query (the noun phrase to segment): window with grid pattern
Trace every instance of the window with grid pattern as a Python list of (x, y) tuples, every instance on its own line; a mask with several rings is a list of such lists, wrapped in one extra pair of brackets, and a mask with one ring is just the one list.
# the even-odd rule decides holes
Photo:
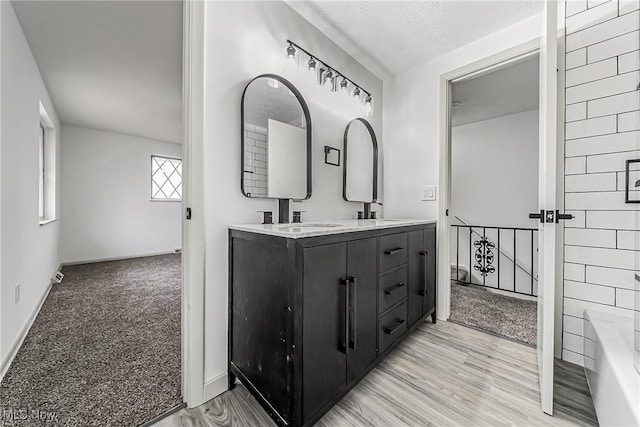
[(166, 157), (152, 155), (151, 158), (151, 200), (177, 201), (181, 201), (182, 193), (182, 159)]

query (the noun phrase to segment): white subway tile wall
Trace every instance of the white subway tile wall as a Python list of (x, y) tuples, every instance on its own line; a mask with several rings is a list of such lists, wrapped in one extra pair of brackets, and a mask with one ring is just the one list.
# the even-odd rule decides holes
[(566, 10), (565, 165), (565, 209), (577, 218), (565, 223), (563, 327), (563, 359), (583, 366), (583, 312), (585, 308), (606, 312), (630, 315), (634, 307), (635, 287), (634, 276), (640, 265), (640, 218), (639, 205), (625, 204), (625, 160), (640, 158), (640, 27), (640, 0), (567, 0)]
[(268, 132), (266, 128), (245, 123), (244, 140), (245, 144), (244, 165), (244, 189), (245, 193), (258, 197), (266, 197), (268, 193), (267, 168), (267, 142)]

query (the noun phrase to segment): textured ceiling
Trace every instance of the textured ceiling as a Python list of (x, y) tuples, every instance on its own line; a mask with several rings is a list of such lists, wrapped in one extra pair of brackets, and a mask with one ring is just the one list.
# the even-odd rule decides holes
[(539, 58), (536, 56), (525, 61), (473, 78), (452, 84), (452, 97), (454, 103), (460, 104), (452, 109), (452, 126), (458, 126), (531, 110), (539, 108)]
[[(420, 63), (434, 58), (538, 13), (542, 11), (543, 2), (539, 0), (464, 0), (429, 1), (425, 0), (407, 1), (301, 1), (289, 0), (288, 4), (324, 32), (333, 32), (334, 40), (365, 65), (393, 75)], [(363, 54), (368, 55), (374, 66), (360, 59)]]
[(182, 3), (178, 1), (12, 1), (13, 5), (61, 121), (65, 123), (139, 136), (163, 141), (180, 142), (182, 114), (181, 98), (182, 60)]

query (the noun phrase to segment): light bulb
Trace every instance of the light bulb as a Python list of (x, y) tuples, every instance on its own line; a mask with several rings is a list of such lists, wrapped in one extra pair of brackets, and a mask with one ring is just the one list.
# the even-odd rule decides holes
[(346, 92), (348, 88), (348, 83), (347, 79), (343, 77), (342, 82), (341, 80), (340, 86), (341, 90)]
[(312, 57), (311, 56), (308, 62), (307, 61), (307, 66), (309, 71), (316, 72), (316, 68), (317, 64), (316, 60)]
[(353, 92), (353, 96), (354, 98), (358, 98), (360, 96), (361, 92), (360, 88), (358, 87), (356, 87)]
[(334, 83), (334, 74), (332, 70), (328, 69), (325, 73), (324, 75), (323, 86), (333, 89)]
[(367, 117), (371, 117), (373, 113), (372, 99), (371, 95), (368, 95), (365, 101), (365, 109), (366, 115)]
[(286, 50), (288, 59), (290, 59), (294, 60), (296, 55), (296, 50), (292, 44), (289, 44), (289, 45)]

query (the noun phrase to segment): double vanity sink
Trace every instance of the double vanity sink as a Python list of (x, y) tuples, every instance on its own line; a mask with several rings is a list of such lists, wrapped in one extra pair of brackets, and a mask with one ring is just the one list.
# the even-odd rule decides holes
[(278, 425), (313, 425), (429, 315), (435, 323), (436, 292), (435, 221), (378, 219), (359, 220), (316, 221), (302, 224), (238, 225), (229, 227), (230, 252), (229, 325), (229, 366), (230, 388), (239, 378)]
[(228, 227), (231, 229), (283, 237), (296, 239), (301, 238), (332, 234), (363, 231), (369, 230), (382, 229), (393, 227), (424, 224), (425, 221), (417, 220), (395, 219), (368, 219), (366, 220), (349, 220), (317, 221), (306, 223), (270, 224), (257, 224), (235, 225)]

